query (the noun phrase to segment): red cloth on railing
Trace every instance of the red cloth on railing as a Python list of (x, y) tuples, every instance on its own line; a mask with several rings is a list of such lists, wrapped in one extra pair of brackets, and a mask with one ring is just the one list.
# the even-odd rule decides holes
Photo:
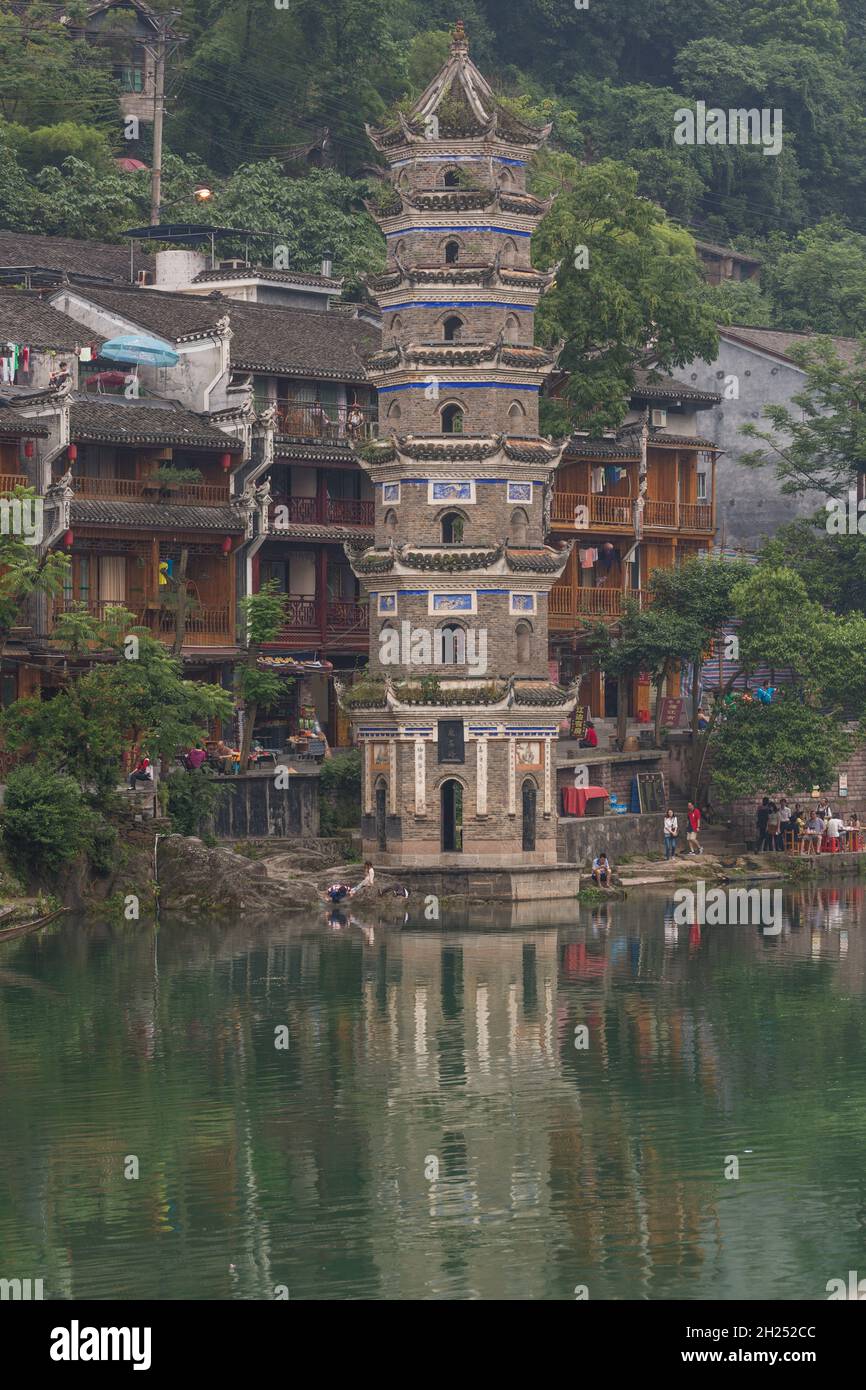
[(562, 792), (562, 810), (564, 815), (579, 816), (584, 816), (586, 811), (586, 804), (588, 800), (609, 796), (606, 788), (595, 786), (585, 787), (563, 787)]

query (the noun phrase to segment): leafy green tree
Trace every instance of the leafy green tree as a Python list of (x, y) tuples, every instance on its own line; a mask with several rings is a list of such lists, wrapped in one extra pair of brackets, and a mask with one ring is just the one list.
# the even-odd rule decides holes
[(849, 230), (836, 221), (826, 221), (804, 230), (779, 254), (769, 259), (763, 275), (764, 289), (776, 306), (775, 325), (792, 331), (809, 330), (817, 333), (855, 336), (866, 333), (866, 235)]
[(244, 708), (244, 723), (240, 762), (242, 772), (248, 767), (255, 725), (259, 711), (275, 706), (286, 688), (286, 680), (272, 671), (262, 670), (258, 664), (263, 644), (276, 641), (286, 624), (286, 596), (279, 592), (274, 581), (268, 581), (257, 593), (245, 597), (239, 605), (246, 630), (247, 653), (245, 662), (239, 673), (239, 692)]
[[(111, 77), (109, 56), (83, 39), (72, 39), (62, 23), (56, 6), (34, 2), (25, 6), (3, 5), (0, 9), (0, 117), (32, 127), (66, 120), (106, 126), (117, 125), (117, 86)], [(67, 19), (83, 20), (86, 7), (74, 1), (64, 8)]]
[(63, 688), (47, 703), (35, 697), (17, 701), (5, 711), (0, 723), (7, 748), (24, 753), (33, 748), (52, 766), (71, 775), (85, 791), (92, 791), (98, 803), (103, 805), (121, 777), (124, 754), (137, 747), (145, 749), (153, 762), (167, 765), (180, 750), (185, 750), (204, 735), (211, 720), (231, 717), (232, 697), (219, 686), (183, 679), (181, 663), (145, 630), (137, 628), (135, 616), (119, 607), (110, 610), (102, 622), (82, 611), (73, 611), (59, 620), (54, 635), (59, 645), (75, 654), (97, 650), (116, 659), (99, 663), (79, 674), (70, 674)]
[(286, 178), (277, 159), (240, 167), (225, 185), (220, 198), (221, 215), (231, 224), (272, 233), (258, 247), (269, 257), (273, 241), (285, 248), (286, 264), (294, 269), (318, 273), (324, 249), (334, 252), (335, 271), (355, 283), (360, 275), (383, 266), (385, 257), (381, 234), (363, 207), (362, 200), (370, 192), (367, 182), (348, 179), (334, 170), (317, 170), (302, 178)]
[(743, 436), (761, 441), (764, 447), (744, 452), (739, 460), (748, 467), (762, 467), (772, 464), (784, 493), (819, 492), (844, 504), (866, 467), (866, 337), (859, 344), (851, 360), (843, 360), (831, 339), (818, 338), (793, 347), (789, 355), (805, 370), (805, 384), (792, 398), (790, 405), (767, 405), (763, 413), (771, 428), (762, 429), (751, 423), (742, 427)]
[(623, 416), (636, 367), (655, 365), (664, 372), (698, 357), (714, 358), (718, 340), (711, 314), (704, 305), (692, 237), (666, 220), (661, 210), (637, 195), (635, 172), (608, 160), (577, 171), (573, 188), (558, 200), (540, 226), (532, 249), (536, 265), (561, 264), (556, 287), (542, 302), (538, 325), (546, 341), (567, 340), (560, 364), (571, 374), (565, 391), (577, 422), (597, 427), (619, 424)]
[(754, 795), (770, 788), (798, 789), (831, 785), (838, 767), (851, 752), (851, 738), (837, 721), (805, 703), (793, 692), (768, 704), (737, 702), (726, 709), (712, 750), (712, 780), (715, 793), (721, 801)]
[(866, 612), (866, 547), (860, 534), (837, 535), (827, 533), (827, 511), (819, 511), (815, 518), (800, 518), (782, 527), (766, 542), (761, 554), (762, 563), (771, 568), (786, 566), (801, 578), (810, 599), (839, 614)]
[(46, 761), (38, 763), (14, 768), (7, 774), (2, 819), (3, 843), (13, 862), (24, 865), (32, 873), (51, 873), (80, 853), (90, 842), (93, 818), (79, 786), (72, 777), (53, 771)]

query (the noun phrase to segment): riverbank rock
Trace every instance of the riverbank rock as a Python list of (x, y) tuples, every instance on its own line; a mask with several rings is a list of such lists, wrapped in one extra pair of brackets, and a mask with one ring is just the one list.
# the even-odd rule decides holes
[(270, 877), (266, 861), (256, 861), (222, 847), (208, 848), (200, 839), (173, 835), (159, 842), (159, 865), (160, 905), (166, 912), (213, 916), (242, 913), (246, 916), (270, 915), (275, 911), (301, 911), (319, 903), (320, 897), (315, 882), (298, 874)]

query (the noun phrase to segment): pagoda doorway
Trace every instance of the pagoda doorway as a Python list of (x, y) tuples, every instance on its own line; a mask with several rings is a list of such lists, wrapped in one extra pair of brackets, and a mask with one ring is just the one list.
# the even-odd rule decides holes
[(537, 793), (535, 783), (530, 779), (525, 779), (522, 788), (522, 848), (524, 852), (534, 851), (536, 847), (536, 827)]
[(457, 781), (452, 779), (442, 783), (441, 794), (442, 851), (446, 853), (463, 852), (463, 786)]
[(378, 849), (383, 852), (387, 849), (386, 820), (387, 785), (384, 779), (379, 779), (375, 788), (375, 817), (376, 837)]

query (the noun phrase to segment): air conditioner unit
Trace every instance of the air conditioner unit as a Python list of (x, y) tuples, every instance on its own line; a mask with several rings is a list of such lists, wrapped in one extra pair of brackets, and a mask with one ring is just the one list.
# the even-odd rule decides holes
[(667, 410), (662, 408), (657, 409), (653, 409), (651, 413), (651, 422), (653, 427), (665, 427), (667, 424)]

